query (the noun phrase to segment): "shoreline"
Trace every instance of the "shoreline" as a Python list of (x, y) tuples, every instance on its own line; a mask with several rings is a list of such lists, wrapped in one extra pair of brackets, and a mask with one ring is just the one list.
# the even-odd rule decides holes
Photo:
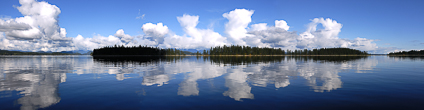
[(123, 56), (389, 56), (387, 55), (92, 55), (94, 56), (98, 56), (102, 57), (102, 56), (106, 57)]
[[(235, 56), (240, 57), (247, 56), (251, 57), (252, 56), (388, 56), (411, 57), (420, 57), (420, 56), (424, 57), (424, 55), (383, 55), (380, 54), (376, 55), (80, 55), (82, 56), (105, 57), (144, 57), (142, 56), (150, 57), (154, 57), (165, 56), (163, 57), (170, 56), (220, 56), (218, 57), (225, 56)], [(79, 55), (0, 55), (1, 56), (81, 56)]]

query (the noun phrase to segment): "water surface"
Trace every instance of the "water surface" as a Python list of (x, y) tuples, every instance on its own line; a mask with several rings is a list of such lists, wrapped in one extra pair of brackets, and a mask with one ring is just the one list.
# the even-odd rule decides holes
[(52, 109), (56, 110), (75, 109), (424, 109), (424, 80), (424, 57), (395, 57), (381, 56), (359, 57), (254, 57), (151, 57), (147, 58), (133, 57), (99, 57), (94, 58), (90, 56), (0, 56), (0, 109)]

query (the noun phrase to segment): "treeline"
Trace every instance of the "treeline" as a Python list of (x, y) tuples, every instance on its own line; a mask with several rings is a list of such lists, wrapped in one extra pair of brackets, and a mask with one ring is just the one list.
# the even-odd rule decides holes
[(4, 50), (0, 50), (0, 55), (82, 55), (78, 53), (71, 53), (73, 54), (68, 53), (54, 52), (28, 52), (12, 51)]
[(367, 51), (363, 51), (347, 48), (326, 48), (307, 50), (309, 49), (297, 50), (293, 50), (295, 51), (289, 50), (285, 51), (280, 48), (270, 48), (266, 47), (262, 48), (258, 47), (242, 46), (238, 46), (233, 45), (229, 46), (223, 45), (225, 46), (220, 46), (214, 47), (209, 50), (203, 50), (203, 52), (197, 52), (197, 55), (368, 55)]
[(265, 47), (263, 48), (258, 47), (242, 46), (238, 46), (233, 45), (229, 46), (223, 45), (225, 46), (219, 46), (211, 48), (209, 51), (205, 50), (203, 50), (203, 54), (206, 55), (283, 55), (286, 53), (281, 48), (277, 49)]
[(136, 46), (120, 46), (114, 45), (116, 46), (108, 46), (97, 49), (94, 49), (92, 54), (93, 56), (96, 55), (186, 55), (183, 51), (176, 49), (171, 49), (173, 48), (167, 49), (161, 49), (157, 47), (141, 46), (142, 45)]
[(409, 50), (411, 51), (407, 51), (393, 52), (389, 53), (389, 55), (424, 55), (424, 50)]
[(136, 46), (129, 47), (122, 46), (124, 45), (120, 46), (114, 45), (116, 46), (108, 46), (97, 49), (94, 49), (92, 54), (93, 56), (98, 55), (166, 55), (166, 50), (155, 47), (142, 46), (140, 45), (136, 47)]
[[(257, 47), (243, 46), (234, 45), (228, 46), (225, 45), (223, 46), (212, 47), (208, 50), (203, 50), (203, 52), (197, 51), (195, 55), (368, 55), (368, 53), (364, 51), (354, 50), (356, 49), (342, 48), (326, 48), (307, 50), (309, 49), (297, 50), (283, 50), (280, 48)], [(122, 45), (123, 46), (118, 46), (108, 46), (93, 50), (93, 56), (96, 55), (184, 55), (191, 54), (190, 52), (178, 50), (179, 49), (161, 49), (157, 47), (139, 46), (126, 47)]]

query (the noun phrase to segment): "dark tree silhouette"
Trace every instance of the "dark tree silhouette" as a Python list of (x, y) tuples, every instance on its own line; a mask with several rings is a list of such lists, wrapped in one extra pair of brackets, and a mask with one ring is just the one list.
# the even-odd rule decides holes
[[(211, 47), (211, 50), (203, 50), (203, 52), (196, 51), (195, 55), (368, 55), (368, 53), (364, 51), (354, 50), (356, 49), (342, 48), (326, 48), (307, 50), (309, 49), (297, 50), (289, 50), (285, 51), (280, 48), (258, 47), (243, 46), (235, 45), (228, 46), (224, 45), (224, 46)], [(112, 47), (107, 46), (102, 48), (96, 49), (93, 50), (93, 56), (100, 55), (186, 55), (184, 51), (172, 48), (168, 49), (161, 49), (157, 47), (140, 46), (136, 47), (137, 46), (129, 47), (124, 47), (123, 45), (119, 46), (116, 45)]]
[(388, 54), (390, 55), (413, 55), (411, 56), (420, 55), (424, 55), (424, 50), (411, 50), (409, 51), (392, 52)]
[(123, 45), (121, 46), (116, 46), (116, 45), (112, 47), (107, 46), (102, 48), (96, 49), (93, 50), (93, 56), (100, 55), (166, 55), (166, 50), (155, 47), (141, 46), (140, 44), (138, 47), (132, 46), (134, 47), (124, 47)]
[(242, 46), (234, 45), (228, 46), (224, 45), (224, 46), (211, 47), (208, 54), (211, 55), (368, 55), (368, 53), (364, 51), (354, 50), (356, 49), (342, 48), (325, 48), (309, 50), (307, 49), (300, 50), (296, 50), (292, 51), (293, 50), (287, 50), (286, 52), (280, 48), (274, 48), (262, 47), (264, 48), (256, 47)]

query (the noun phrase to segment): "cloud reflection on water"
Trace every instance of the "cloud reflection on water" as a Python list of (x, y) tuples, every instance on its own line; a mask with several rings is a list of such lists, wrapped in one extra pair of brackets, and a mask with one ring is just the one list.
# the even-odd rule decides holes
[(142, 85), (149, 86), (154, 85), (161, 86), (169, 82), (175, 74), (184, 74), (185, 76), (184, 80), (179, 84), (178, 95), (187, 96), (195, 96), (199, 95), (198, 79), (199, 80), (211, 79), (222, 76), (225, 80), (225, 86), (229, 89), (222, 94), (238, 101), (242, 99), (252, 99), (255, 97), (251, 92), (251, 86), (265, 87), (271, 83), (276, 88), (283, 88), (290, 85), (290, 77), (294, 77), (299, 76), (307, 80), (307, 84), (314, 92), (321, 92), (335, 90), (342, 87), (342, 82), (338, 73), (342, 71), (353, 70), (357, 73), (361, 73), (367, 70), (371, 70), (377, 65), (378, 61), (374, 59), (366, 59), (366, 57), (283, 57), (197, 57), (197, 60), (193, 60), (194, 57), (183, 58), (168, 57), (160, 61), (152, 67), (141, 67), (143, 71), (139, 71), (143, 79)]
[(59, 83), (66, 82), (66, 73), (87, 74), (112, 74), (116, 75), (116, 79), (121, 81), (132, 77), (128, 77), (129, 74), (137, 74), (142, 78), (141, 85), (146, 86), (161, 86), (169, 83), (169, 81), (175, 79), (175, 75), (181, 74), (185, 76), (183, 80), (179, 85), (177, 94), (184, 96), (198, 96), (200, 92), (198, 81), (212, 79), (220, 77), (225, 79), (224, 86), (229, 89), (222, 91), (223, 96), (227, 96), (241, 102), (242, 99), (254, 99), (254, 94), (251, 93), (252, 86), (265, 87), (271, 85), (277, 88), (283, 88), (291, 85), (292, 77), (300, 77), (307, 80), (307, 84), (314, 92), (322, 92), (334, 90), (341, 88), (343, 83), (338, 74), (342, 71), (347, 71), (352, 70), (357, 73), (361, 73), (372, 69), (378, 64), (378, 60), (361, 57), (332, 58), (329, 59), (321, 57), (198, 57), (196, 60), (195, 57), (178, 57), (156, 58), (148, 60), (117, 59), (103, 58), (80, 57), (76, 56), (72, 57), (68, 56), (59, 57), (55, 56), (48, 56), (44, 57), (37, 56), (33, 57), (0, 57), (0, 91), (19, 91), (23, 96), (16, 101), (22, 105), (20, 109), (33, 109), (44, 108), (58, 103), (61, 99), (58, 93), (58, 89)]
[(61, 100), (58, 93), (58, 87), (59, 83), (66, 82), (66, 76), (67, 70), (69, 70), (71, 66), (65, 64), (71, 59), (60, 59), (60, 60), (54, 57), (21, 57), (19, 58), (0, 58), (0, 70), (1, 68), (0, 76), (5, 76), (0, 79), (0, 91), (19, 91), (19, 94), (22, 94), (22, 97), (17, 100), (17, 103), (21, 105), (21, 110), (32, 110), (47, 107), (57, 103)]

